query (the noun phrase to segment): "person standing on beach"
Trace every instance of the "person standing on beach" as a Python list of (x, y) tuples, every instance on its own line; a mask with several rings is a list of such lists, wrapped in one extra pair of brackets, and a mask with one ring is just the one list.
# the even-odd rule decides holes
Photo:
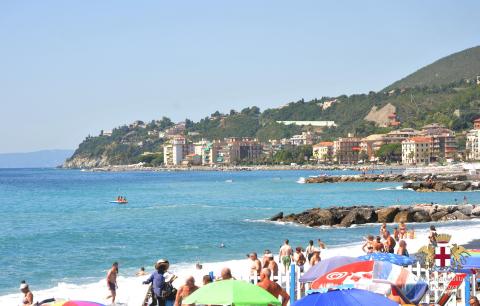
[(315, 249), (313, 240), (310, 240), (309, 243), (309, 245), (307, 246), (305, 251), (306, 255), (308, 261), (311, 261), (310, 260), (313, 255), (313, 250)]
[(225, 280), (234, 279), (236, 278), (233, 278), (230, 268), (226, 267), (221, 270), (221, 280)]
[(374, 244), (375, 244), (374, 240), (374, 236), (369, 234), (366, 240), (366, 241), (362, 247), (362, 249), (366, 254), (370, 254), (374, 252)]
[(289, 302), (290, 297), (286, 291), (277, 283), (273, 281), (270, 280), (271, 272), (268, 268), (263, 268), (260, 274), (260, 281), (257, 285), (267, 291), (275, 297), (278, 298), (280, 295), (282, 298), (282, 306), (286, 306)]
[(286, 272), (289, 267), (290, 267), (293, 253), (293, 249), (292, 248), (289, 244), (289, 240), (287, 238), (284, 242), (284, 245), (280, 248), (279, 253), (279, 262), (282, 263), (283, 266)]
[(257, 256), (257, 253), (253, 252), (249, 254), (249, 257), (251, 261), (250, 275), (255, 275), (259, 276), (262, 266), (260, 261)]
[(405, 241), (406, 240), (400, 240), (398, 249), (396, 254), (399, 255), (405, 256), (409, 256), (409, 254), (407, 250), (407, 245)]
[(315, 248), (313, 252), (313, 256), (311, 258), (309, 263), (311, 267), (312, 267), (321, 261), (320, 254), (320, 249), (316, 248)]
[(112, 266), (108, 272), (107, 273), (106, 279), (107, 283), (107, 287), (110, 292), (110, 294), (111, 295), (107, 296), (107, 299), (111, 298), (112, 300), (112, 304), (116, 303), (115, 302), (116, 295), (116, 291), (118, 287), (117, 283), (117, 279), (119, 268), (118, 262), (113, 262)]
[(437, 245), (437, 233), (436, 229), (434, 225), (431, 225), (430, 227), (429, 240), (429, 241), (431, 245), (436, 247)]
[(160, 260), (155, 264), (156, 271), (151, 274), (147, 280), (142, 283), (145, 284), (152, 284), (152, 302), (149, 306), (154, 306), (156, 305), (161, 306), (165, 306), (166, 300), (162, 293), (166, 284), (164, 274), (168, 268), (168, 263)]
[(302, 247), (298, 246), (300, 247), (296, 247), (296, 250), (293, 256), (293, 259), (296, 265), (299, 266), (301, 272), (303, 273), (304, 269), (304, 266), (306, 262), (306, 259), (303, 253), (302, 252)]
[(33, 303), (33, 294), (30, 290), (28, 284), (24, 281), (22, 281), (20, 285), (20, 290), (24, 295), (22, 301), (22, 306), (31, 306)]
[(384, 253), (385, 251), (385, 249), (383, 243), (381, 241), (381, 237), (379, 236), (377, 236), (374, 245), (374, 251), (377, 253)]
[(396, 244), (395, 239), (391, 236), (389, 231), (386, 231), (383, 236), (383, 237), (385, 240), (384, 247), (386, 252), (388, 253), (392, 253), (396, 252), (394, 250)]

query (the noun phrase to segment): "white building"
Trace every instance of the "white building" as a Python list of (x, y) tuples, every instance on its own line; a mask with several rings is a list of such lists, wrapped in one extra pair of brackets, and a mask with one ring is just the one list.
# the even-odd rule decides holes
[(469, 131), (467, 135), (466, 144), (466, 157), (467, 159), (472, 161), (476, 160), (480, 160), (480, 130), (478, 129), (474, 129)]
[(164, 145), (164, 164), (167, 166), (181, 165), (183, 160), (185, 160), (187, 155), (193, 152), (193, 145), (187, 143), (186, 138), (179, 136), (172, 138), (169, 142)]
[(402, 144), (402, 164), (428, 164), (430, 161), (431, 155), (432, 139), (429, 137), (424, 137), (416, 136), (418, 137), (413, 137), (403, 141)]

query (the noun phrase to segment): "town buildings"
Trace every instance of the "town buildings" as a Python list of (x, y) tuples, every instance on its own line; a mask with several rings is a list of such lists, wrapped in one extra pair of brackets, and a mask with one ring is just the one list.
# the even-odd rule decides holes
[(480, 118), (475, 120), (474, 121), (474, 128), (467, 133), (466, 140), (466, 149), (465, 151), (467, 160), (474, 161), (480, 160)]
[(415, 165), (420, 164), (426, 164), (430, 163), (431, 155), (432, 141), (432, 137), (417, 136), (404, 140), (402, 143), (402, 163)]
[(312, 151), (314, 159), (318, 162), (323, 162), (332, 161), (334, 156), (334, 142), (321, 142), (312, 146)]
[(360, 146), (360, 139), (352, 136), (353, 135), (348, 135), (348, 137), (340, 138), (334, 142), (334, 156), (335, 160), (340, 164), (356, 164), (359, 160), (359, 153), (361, 149)]

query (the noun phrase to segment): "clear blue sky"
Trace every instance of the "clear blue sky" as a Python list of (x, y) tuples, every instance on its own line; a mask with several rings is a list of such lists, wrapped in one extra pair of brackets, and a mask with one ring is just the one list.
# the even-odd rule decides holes
[(197, 120), (217, 110), (224, 111), (256, 105), (263, 109), (278, 106), (294, 100), (380, 90), (392, 82), (445, 55), (480, 44), (480, 1), (403, 0), (399, 1), (224, 1), (123, 1), (119, 0), (39, 1), (0, 1), (0, 152), (11, 152), (58, 148), (74, 148), (88, 135), (139, 119), (146, 121), (167, 116), (177, 121), (189, 118)]

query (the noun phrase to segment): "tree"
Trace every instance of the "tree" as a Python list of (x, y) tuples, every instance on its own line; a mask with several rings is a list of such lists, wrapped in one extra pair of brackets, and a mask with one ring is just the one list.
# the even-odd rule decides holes
[(393, 143), (391, 144), (386, 144), (382, 145), (378, 151), (374, 154), (378, 157), (380, 161), (385, 162), (392, 162), (401, 161), (402, 149), (402, 147), (401, 143)]

